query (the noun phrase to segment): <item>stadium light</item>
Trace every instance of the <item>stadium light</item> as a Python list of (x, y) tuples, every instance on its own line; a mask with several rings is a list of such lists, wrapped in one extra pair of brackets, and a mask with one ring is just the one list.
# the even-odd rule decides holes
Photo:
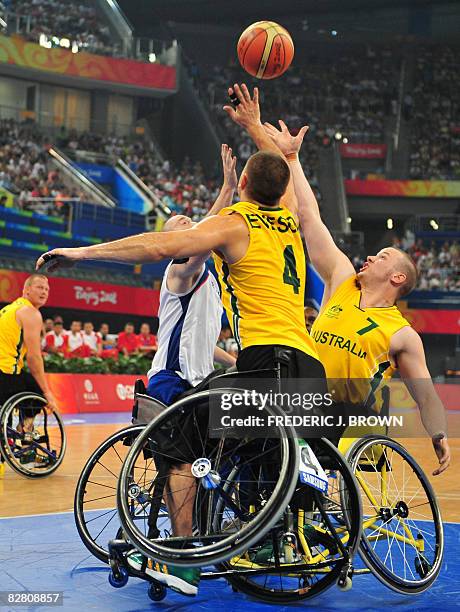
[(393, 219), (391, 218), (387, 218), (387, 229), (391, 230), (392, 228), (393, 230)]
[(346, 144), (348, 143), (348, 138), (344, 137), (342, 141), (345, 145)]
[(335, 139), (338, 141), (342, 140), (342, 133), (340, 132), (336, 132), (335, 135)]
[(335, 30), (331, 30), (331, 35), (333, 36), (337, 36), (337, 31)]
[(439, 229), (439, 225), (438, 224), (434, 219), (431, 219), (429, 223), (430, 223), (430, 225), (435, 231)]
[(152, 52), (152, 53), (149, 54), (149, 62), (154, 63), (156, 60), (156, 54)]
[(346, 220), (349, 225), (352, 221), (352, 219), (349, 215)]

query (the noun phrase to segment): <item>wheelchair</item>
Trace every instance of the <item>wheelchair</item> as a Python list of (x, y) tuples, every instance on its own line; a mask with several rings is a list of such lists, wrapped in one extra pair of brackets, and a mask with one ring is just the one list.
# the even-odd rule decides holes
[(426, 475), (416, 461), (401, 444), (385, 435), (375, 435), (369, 434), (355, 441), (348, 450), (346, 456), (359, 484), (363, 507), (363, 532), (359, 548), (359, 553), (365, 565), (384, 585), (401, 594), (414, 595), (426, 591), (436, 579), (441, 569), (444, 549), (443, 525), (439, 507), (434, 492)]
[[(8, 399), (0, 409), (0, 450), (3, 461), (19, 474), (31, 478), (38, 478), (50, 475), (59, 467), (63, 460), (66, 449), (66, 436), (61, 416), (55, 411), (48, 415), (45, 408), (47, 404), (46, 399), (41, 395), (30, 392), (21, 392)], [(24, 426), (25, 419), (33, 417), (33, 431), (25, 431)]]
[[(423, 471), (402, 446), (383, 435), (366, 436), (355, 441), (345, 452), (352, 469), (333, 445), (325, 439), (311, 440), (308, 445), (326, 474), (327, 491), (312, 490), (307, 495), (298, 482), (299, 468), (287, 470), (295, 482), (281, 501), (273, 496), (287, 458), (279, 439), (253, 440), (208, 440), (206, 407), (212, 394), (235, 392), (235, 388), (195, 392), (168, 408), (137, 390), (134, 414), (139, 424), (116, 433), (94, 452), (80, 478), (75, 499), (75, 510), (86, 530), (78, 528), (83, 541), (93, 554), (111, 566), (109, 581), (115, 587), (122, 587), (132, 575), (149, 581), (149, 597), (158, 602), (166, 596), (166, 588), (142, 571), (135, 571), (127, 562), (128, 555), (137, 549), (154, 560), (177, 565), (211, 565), (201, 575), (202, 580), (224, 577), (233, 589), (271, 603), (288, 603), (314, 596), (336, 583), (344, 590), (350, 588), (353, 575), (372, 572), (382, 583), (400, 593), (413, 594), (424, 592), (433, 583), (440, 571), (443, 551), (442, 524), (435, 496)], [(193, 537), (175, 539), (171, 534), (171, 517), (168, 508), (164, 460), (170, 463), (178, 449), (190, 447), (193, 437), (200, 441), (192, 450), (197, 459), (211, 458), (212, 469), (196, 476), (197, 485), (193, 514)], [(352, 558), (358, 548), (367, 569), (353, 569)], [(167, 431), (172, 432), (175, 443), (172, 447), (157, 445)], [(115, 498), (117, 487), (121, 527), (116, 518)], [(116, 458), (112, 464), (101, 461), (109, 451)], [(288, 445), (288, 452), (297, 454), (305, 449)], [(269, 501), (269, 516), (259, 516)], [(95, 467), (100, 468), (101, 478), (95, 478)], [(364, 519), (361, 514), (361, 495), (364, 507)], [(99, 509), (90, 511), (91, 503)], [(89, 480), (95, 485), (88, 490)]]
[[(110, 583), (117, 587), (123, 586), (131, 575), (150, 581), (149, 596), (157, 602), (166, 595), (165, 587), (149, 577), (145, 571), (134, 570), (128, 563), (127, 556), (136, 549), (158, 563), (211, 568), (200, 575), (202, 580), (224, 577), (237, 590), (269, 602), (286, 603), (313, 597), (336, 583), (343, 589), (350, 589), (353, 570), (352, 561), (360, 540), (362, 515), (357, 482), (343, 457), (328, 440), (322, 439), (299, 443), (292, 428), (276, 424), (267, 435), (257, 437), (249, 432), (241, 439), (226, 437), (224, 431), (218, 438), (211, 438), (208, 430), (209, 403), (242, 391), (232, 387), (197, 391), (158, 413), (135, 439), (124, 461), (119, 478), (117, 500), (123, 538), (109, 541)], [(194, 495), (192, 536), (173, 536), (173, 526), (176, 519), (171, 501), (175, 494), (169, 479), (175, 475), (175, 466), (186, 463), (191, 466), (190, 485)], [(322, 474), (321, 483), (312, 488), (298, 481), (309, 472)], [(268, 410), (273, 417), (284, 415), (279, 407), (271, 405)], [(149, 398), (136, 396), (148, 405)]]

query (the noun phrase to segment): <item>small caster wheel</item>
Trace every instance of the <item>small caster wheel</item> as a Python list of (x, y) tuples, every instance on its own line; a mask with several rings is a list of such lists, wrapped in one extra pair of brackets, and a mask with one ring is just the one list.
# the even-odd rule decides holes
[(416, 571), (419, 575), (421, 578), (425, 578), (428, 574), (432, 568), (430, 564), (424, 556), (420, 554), (420, 557), (415, 558), (415, 567)]
[(129, 576), (127, 569), (123, 567), (119, 567), (118, 572), (110, 571), (108, 578), (110, 585), (115, 588), (121, 588), (125, 586), (128, 582)]
[(167, 593), (166, 588), (164, 585), (157, 583), (151, 583), (148, 590), (148, 597), (153, 601), (157, 602), (161, 601), (165, 598)]
[(352, 580), (349, 576), (345, 576), (347, 577), (340, 578), (337, 583), (338, 588), (343, 592), (348, 591), (352, 588)]

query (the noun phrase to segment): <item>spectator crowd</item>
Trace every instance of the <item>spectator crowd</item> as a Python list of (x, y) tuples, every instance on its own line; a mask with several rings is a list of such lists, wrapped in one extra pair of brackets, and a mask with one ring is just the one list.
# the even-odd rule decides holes
[(460, 47), (434, 46), (420, 49), (416, 61), (415, 84), (413, 92), (413, 107), (411, 119), (411, 135), (410, 178), (424, 180), (434, 179), (443, 180), (460, 180), (460, 80), (458, 76), (460, 61)]
[(95, 356), (103, 358), (112, 358), (117, 359), (119, 354), (126, 356), (137, 354), (153, 357), (157, 349), (157, 340), (156, 335), (152, 333), (148, 323), (141, 323), (139, 334), (135, 334), (135, 325), (129, 321), (125, 324), (124, 329), (117, 334), (110, 333), (109, 323), (102, 323), (98, 331), (95, 331), (93, 323), (89, 321), (83, 323), (77, 319), (71, 322), (70, 329), (66, 330), (61, 316), (57, 315), (53, 318), (46, 318), (43, 324), (41, 345), (43, 353), (60, 354), (68, 358), (82, 358)]
[[(0, 119), (0, 187), (12, 193), (15, 197), (15, 202), (18, 208), (27, 210), (32, 208), (38, 212), (59, 216), (63, 211), (65, 201), (71, 198), (76, 198), (79, 194), (74, 190), (67, 188), (63, 183), (59, 172), (49, 167), (47, 162), (46, 139), (33, 122), (18, 122), (12, 119)], [(7, 196), (4, 196), (0, 203), (4, 205)]]
[[(76, 2), (69, 0), (10, 0), (6, 20), (8, 24), (8, 31), (13, 34), (16, 30), (16, 16), (20, 16), (20, 34), (35, 42), (40, 42), (40, 37), (45, 35), (49, 41), (53, 43), (53, 38), (57, 39), (57, 45), (64, 39), (69, 41), (68, 47), (75, 51), (82, 50), (97, 54), (112, 55), (118, 53), (118, 48), (112, 43), (110, 31), (105, 20), (100, 18), (93, 2), (89, 0), (80, 0)], [(28, 21), (31, 26), (26, 26)]]

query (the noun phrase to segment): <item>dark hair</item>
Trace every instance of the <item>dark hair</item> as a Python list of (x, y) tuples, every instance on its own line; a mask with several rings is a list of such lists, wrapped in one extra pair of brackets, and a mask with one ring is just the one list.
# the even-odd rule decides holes
[(290, 178), (290, 171), (287, 162), (278, 154), (267, 151), (259, 151), (250, 157), (247, 163), (245, 170), (248, 179), (246, 190), (251, 199), (262, 204), (270, 206), (274, 206), (278, 204), (280, 199), (285, 192)]

